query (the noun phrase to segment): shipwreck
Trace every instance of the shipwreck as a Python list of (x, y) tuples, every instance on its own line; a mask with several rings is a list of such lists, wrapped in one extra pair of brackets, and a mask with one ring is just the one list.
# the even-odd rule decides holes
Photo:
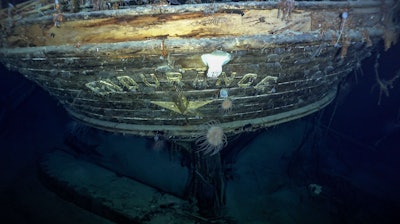
[[(210, 172), (205, 164), (213, 162), (214, 184), (220, 188), (224, 182), (215, 177), (221, 168), (219, 153), (229, 142), (230, 138), (239, 134), (251, 132), (303, 117), (324, 108), (335, 98), (339, 84), (358, 66), (363, 59), (375, 53), (378, 48), (387, 50), (398, 40), (400, 3), (389, 0), (341, 1), (297, 1), (291, 0), (269, 1), (173, 1), (90, 0), (44, 1), (29, 1), (3, 8), (0, 12), (0, 60), (8, 69), (17, 71), (40, 86), (59, 101), (73, 118), (92, 127), (113, 132), (173, 141), (191, 153), (199, 148), (207, 156), (206, 161), (196, 163), (205, 172)], [(213, 200), (222, 201), (222, 188)]]

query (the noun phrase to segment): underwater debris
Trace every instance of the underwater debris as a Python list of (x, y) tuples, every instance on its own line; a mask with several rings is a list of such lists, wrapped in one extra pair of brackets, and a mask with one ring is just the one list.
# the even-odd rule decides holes
[(391, 48), (391, 46), (395, 45), (397, 42), (399, 37), (399, 33), (392, 27), (385, 27), (384, 34), (383, 32), (384, 46), (384, 50), (386, 51)]
[(5, 28), (6, 33), (9, 33), (14, 24), (13, 20), (13, 16), (16, 10), (15, 11), (15, 6), (13, 4), (9, 3), (8, 2), (7, 15), (7, 21), (6, 19), (7, 23), (5, 25), (6, 30)]
[(322, 186), (318, 184), (309, 184), (308, 189), (312, 196), (319, 196), (322, 192)]
[(92, 2), (93, 8), (91, 8), (95, 11), (97, 11), (101, 9), (100, 4), (100, 0), (93, 0)]
[(348, 48), (350, 45), (351, 44), (350, 37), (349, 38), (346, 34), (342, 39), (342, 46), (340, 52), (340, 56), (342, 59), (347, 55), (348, 49)]
[(61, 22), (65, 21), (64, 20), (64, 15), (62, 14), (60, 5), (59, 0), (55, 0), (55, 8), (56, 12), (53, 15), (53, 22), (55, 27), (60, 28), (61, 26)]
[(59, 2), (59, 0), (55, 0), (55, 10), (58, 12), (60, 12), (61, 8)]
[(371, 47), (373, 45), (368, 30), (364, 29), (362, 32), (362, 42), (365, 42), (366, 43), (366, 47)]
[(356, 64), (355, 62), (353, 71), (354, 75), (356, 84), (358, 84), (358, 75), (364, 76), (364, 73), (362, 67), (361, 61), (359, 57), (357, 55), (356, 59), (357, 57)]
[(341, 15), (342, 21), (341, 23), (339, 35), (337, 40), (334, 46), (337, 47), (339, 47), (339, 42), (344, 30), (345, 24), (347, 20), (348, 16), (348, 14), (345, 10)]
[(390, 48), (397, 43), (399, 36), (399, 29), (396, 25), (397, 22), (398, 24), (398, 16), (400, 9), (400, 2), (396, 1), (393, 5), (382, 5), (381, 10), (382, 17), (381, 20), (383, 22), (384, 30), (383, 34), (384, 46), (384, 50), (386, 51)]
[(168, 54), (168, 52), (165, 46), (165, 40), (163, 37), (161, 44), (161, 55), (164, 59)]
[(65, 21), (64, 20), (64, 15), (61, 13), (57, 13), (53, 15), (53, 19), (54, 25), (55, 27), (60, 28), (61, 26), (61, 22)]
[(244, 11), (237, 9), (226, 9), (222, 10), (223, 13), (232, 14), (237, 14), (243, 16), (244, 16), (245, 12), (244, 14)]
[(379, 67), (379, 63), (378, 61), (380, 57), (380, 54), (377, 54), (377, 55), (374, 67), (375, 71), (376, 84), (371, 88), (371, 93), (375, 87), (379, 87), (379, 94), (378, 101), (377, 105), (380, 105), (381, 101), (382, 93), (384, 93), (388, 98), (389, 96), (389, 89), (391, 89), (394, 87), (394, 83), (399, 77), (400, 79), (400, 71), (398, 71), (396, 75), (392, 78), (389, 80), (381, 79), (379, 75), (378, 69)]
[(294, 8), (295, 8), (295, 1), (293, 0), (281, 0), (278, 4), (278, 13), (277, 18), (280, 18), (281, 14), (283, 14), (282, 15), (281, 19), (284, 20), (288, 21)]

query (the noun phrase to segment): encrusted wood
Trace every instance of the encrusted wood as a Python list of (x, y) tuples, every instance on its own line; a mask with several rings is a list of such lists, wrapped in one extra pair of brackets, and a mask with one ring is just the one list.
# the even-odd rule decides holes
[[(2, 45), (0, 51), (1, 61), (11, 69), (18, 70), (28, 78), (36, 82), (59, 100), (74, 117), (96, 127), (112, 131), (147, 136), (151, 136), (162, 133), (171, 138), (191, 139), (199, 135), (199, 126), (212, 120), (219, 121), (228, 135), (261, 128), (298, 118), (318, 110), (327, 105), (334, 97), (338, 84), (363, 58), (367, 57), (389, 28), (381, 20), (384, 11), (380, 1), (359, 2), (296, 2), (296, 6), (290, 16), (278, 17), (279, 8), (275, 2), (255, 2), (169, 6), (149, 6), (126, 9), (71, 13), (62, 13), (62, 20), (54, 19), (54, 15), (32, 16), (19, 19), (11, 18), (0, 20), (5, 33), (1, 35)], [(200, 56), (215, 50), (223, 50), (232, 56), (231, 61), (223, 66), (223, 72), (216, 80), (206, 77), (207, 69)], [(219, 96), (221, 89), (227, 90), (233, 106), (230, 110), (222, 110), (221, 105), (225, 98)], [(341, 16), (343, 12), (349, 13), (346, 19)]]

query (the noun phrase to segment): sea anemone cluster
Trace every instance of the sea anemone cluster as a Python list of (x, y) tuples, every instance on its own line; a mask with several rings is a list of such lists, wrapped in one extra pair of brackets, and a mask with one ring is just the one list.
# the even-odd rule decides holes
[(211, 156), (216, 154), (220, 152), (227, 144), (227, 138), (225, 134), (223, 129), (218, 121), (211, 121), (207, 123), (206, 123), (202, 129), (204, 130), (202, 134), (197, 138), (195, 142), (198, 147), (198, 151), (203, 153), (205, 155), (209, 155)]

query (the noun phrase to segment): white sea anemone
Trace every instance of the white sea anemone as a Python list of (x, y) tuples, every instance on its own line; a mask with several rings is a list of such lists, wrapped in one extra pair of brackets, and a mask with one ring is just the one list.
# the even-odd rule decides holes
[(226, 98), (222, 101), (221, 106), (221, 108), (224, 113), (228, 113), (231, 112), (231, 111), (233, 107), (233, 101), (231, 99), (227, 98)]
[(221, 127), (219, 122), (215, 121), (211, 121), (204, 125), (203, 129), (204, 129), (203, 133), (197, 138), (196, 142), (195, 142), (198, 147), (198, 151), (203, 152), (205, 156), (206, 155), (210, 155), (211, 156), (216, 154), (222, 150), (227, 144), (227, 138), (222, 127)]
[(217, 78), (222, 72), (222, 66), (226, 64), (231, 60), (231, 55), (228, 53), (220, 50), (216, 50), (211, 53), (202, 55), (201, 58), (204, 64), (208, 66), (207, 77), (212, 78)]

